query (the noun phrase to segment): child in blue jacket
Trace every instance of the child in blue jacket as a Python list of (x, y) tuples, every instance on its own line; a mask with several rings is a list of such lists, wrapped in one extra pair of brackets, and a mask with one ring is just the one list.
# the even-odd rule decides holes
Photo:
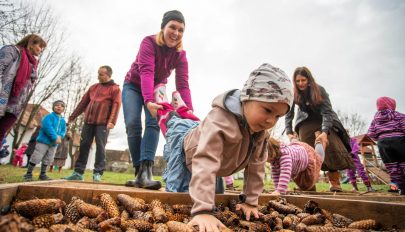
[(45, 116), (41, 123), (42, 127), (40, 130), (38, 135), (34, 153), (32, 155), (30, 161), (28, 165), (27, 172), (24, 176), (24, 181), (32, 181), (32, 172), (35, 166), (42, 161), (41, 170), (39, 177), (39, 180), (51, 180), (46, 174), (47, 167), (53, 162), (54, 157), (58, 144), (60, 144), (65, 135), (66, 131), (66, 124), (65, 120), (61, 115), (65, 108), (65, 104), (62, 100), (58, 100), (53, 103), (53, 112)]

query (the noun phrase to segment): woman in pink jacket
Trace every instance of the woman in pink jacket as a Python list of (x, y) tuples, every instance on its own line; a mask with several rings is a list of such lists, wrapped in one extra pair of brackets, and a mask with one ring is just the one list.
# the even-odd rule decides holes
[[(128, 142), (130, 152), (135, 170), (135, 175), (136, 179), (128, 181), (125, 185), (150, 189), (157, 189), (161, 188), (161, 182), (152, 180), (152, 169), (159, 138), (159, 127), (155, 118), (157, 110), (162, 107), (155, 103), (153, 92), (155, 87), (162, 84), (166, 84), (172, 71), (176, 70), (175, 81), (177, 90), (186, 103), (189, 109), (193, 110), (188, 80), (188, 62), (186, 57), (186, 53), (183, 49), (182, 39), (185, 28), (185, 21), (182, 13), (176, 10), (172, 10), (165, 13), (162, 20), (160, 33), (145, 37), (141, 43), (137, 56), (130, 69), (126, 75), (122, 95), (122, 102)], [(144, 134), (141, 119), (142, 109), (145, 115)]]

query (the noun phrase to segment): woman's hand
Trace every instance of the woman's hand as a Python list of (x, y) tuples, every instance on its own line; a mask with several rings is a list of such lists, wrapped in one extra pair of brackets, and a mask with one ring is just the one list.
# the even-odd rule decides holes
[(294, 141), (292, 140), (297, 140), (298, 138), (296, 133), (292, 133), (294, 134), (289, 134), (287, 135), (289, 139), (290, 142)]
[(259, 213), (257, 207), (249, 205), (250, 204), (243, 203), (241, 204), (237, 204), (236, 206), (236, 210), (242, 210), (242, 211), (245, 215), (246, 216), (246, 220), (249, 221), (252, 213), (255, 218), (259, 218)]
[(199, 232), (219, 232), (222, 230), (220, 229), (226, 228), (217, 218), (212, 215), (208, 214), (200, 214), (195, 216), (194, 216), (192, 220), (187, 224), (190, 226), (198, 226), (199, 230)]
[(150, 113), (151, 113), (152, 117), (156, 118), (157, 114), (157, 110), (159, 109), (163, 109), (163, 106), (160, 105), (152, 102), (147, 102), (147, 105), (146, 106)]

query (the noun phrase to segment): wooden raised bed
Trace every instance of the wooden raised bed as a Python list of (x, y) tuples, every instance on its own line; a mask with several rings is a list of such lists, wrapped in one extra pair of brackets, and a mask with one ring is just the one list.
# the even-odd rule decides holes
[[(186, 193), (169, 193), (162, 191), (152, 191), (111, 184), (97, 184), (89, 182), (70, 182), (62, 180), (57, 181), (37, 182), (14, 184), (8, 184), (0, 185), (0, 208), (3, 213), (9, 210), (13, 199), (29, 200), (35, 197), (40, 198), (59, 198), (69, 203), (71, 197), (76, 196), (89, 203), (96, 203), (96, 196), (102, 193), (109, 193), (112, 197), (116, 197), (118, 193), (123, 193), (142, 198), (149, 202), (154, 199), (159, 199), (163, 202), (171, 204), (183, 204), (192, 202), (190, 196)], [(309, 200), (313, 200), (319, 203), (320, 207), (346, 216), (356, 220), (369, 218), (374, 219), (389, 228), (395, 225), (401, 229), (405, 229), (405, 197), (393, 197), (393, 202), (389, 202), (391, 197), (386, 197), (384, 202), (381, 197), (361, 196), (352, 197), (345, 195), (338, 196), (326, 195), (286, 195), (285, 198), (291, 203), (301, 207)], [(220, 194), (216, 196), (217, 202), (226, 201), (237, 198), (237, 194)], [(263, 204), (277, 197), (264, 194), (259, 197), (259, 203)]]

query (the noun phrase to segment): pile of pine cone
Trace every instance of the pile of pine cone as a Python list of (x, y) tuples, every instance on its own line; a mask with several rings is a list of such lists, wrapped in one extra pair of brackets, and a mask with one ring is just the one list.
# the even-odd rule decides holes
[[(84, 232), (91, 231), (124, 231), (141, 232), (145, 231), (164, 232), (187, 232), (198, 231), (198, 228), (186, 225), (191, 219), (190, 215), (191, 205), (185, 205), (177, 204), (173, 205), (165, 204), (158, 200), (154, 200), (148, 204), (142, 199), (119, 193), (115, 201), (109, 194), (103, 193), (98, 196), (99, 205), (93, 205), (85, 202), (77, 197), (73, 197), (67, 206), (64, 201), (57, 199), (38, 199), (16, 202), (12, 205), (12, 212), (0, 218), (0, 232), (7, 231), (33, 231), (44, 232), (49, 231), (53, 232), (72, 231)], [(285, 198), (278, 198), (258, 207), (261, 214), (259, 219), (254, 218), (250, 221), (246, 221), (242, 212), (236, 209), (237, 200), (231, 200), (227, 203), (219, 203), (214, 214), (227, 228), (221, 231), (257, 231), (290, 231), (325, 232), (378, 230), (380, 226), (372, 219), (353, 222), (352, 220), (341, 215), (332, 213), (320, 208), (316, 202), (310, 201), (301, 209), (286, 202)]]

